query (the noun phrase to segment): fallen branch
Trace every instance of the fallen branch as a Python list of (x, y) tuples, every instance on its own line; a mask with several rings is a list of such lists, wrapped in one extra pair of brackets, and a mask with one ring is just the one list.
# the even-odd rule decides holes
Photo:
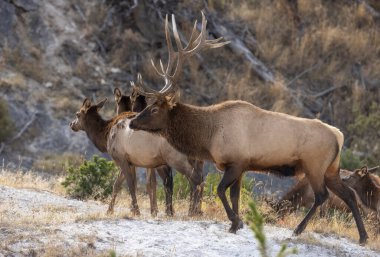
[(16, 140), (22, 136), (23, 134), (30, 126), (35, 120), (38, 113), (39, 112), (35, 112), (32, 116), (32, 117), (22, 128), (13, 138), (6, 142), (9, 143), (10, 143)]
[(321, 97), (339, 88), (339, 86), (333, 86), (323, 91), (313, 95), (312, 97), (315, 98)]
[(287, 87), (294, 83), (294, 82), (307, 73), (317, 68), (321, 65), (320, 61), (319, 63), (317, 63), (305, 70), (296, 76), (290, 81), (285, 85)]
[(2, 142), (0, 145), (0, 154), (1, 154), (7, 144), (9, 144), (16, 140), (20, 138), (23, 134), (31, 125), (35, 120), (38, 113), (39, 112), (35, 112), (32, 116), (32, 117), (21, 129), (14, 137), (9, 140), (5, 141), (7, 142)]
[(248, 62), (257, 75), (266, 82), (275, 83), (275, 76), (273, 72), (267, 67), (266, 67), (264, 63), (255, 56), (253, 54), (245, 45), (239, 37), (232, 32), (227, 29), (224, 25), (222, 25), (216, 21), (217, 19), (215, 15), (211, 15), (212, 17), (208, 19), (208, 20), (212, 27), (212, 32), (218, 37), (223, 37), (228, 40), (232, 42), (226, 46), (228, 47), (237, 54), (243, 56)]

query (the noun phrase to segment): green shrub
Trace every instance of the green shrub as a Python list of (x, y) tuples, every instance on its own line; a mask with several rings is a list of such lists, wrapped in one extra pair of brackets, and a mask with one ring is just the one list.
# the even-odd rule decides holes
[[(173, 199), (187, 199), (190, 195), (191, 188), (189, 183), (186, 177), (179, 173), (177, 171), (173, 179), (174, 184), (173, 189)], [(217, 188), (221, 180), (223, 174), (219, 173), (209, 172), (205, 179), (205, 183), (203, 196), (210, 198), (217, 198)], [(254, 184), (254, 180), (243, 177), (241, 192), (241, 204), (247, 203), (251, 200), (252, 196), (253, 188)], [(160, 185), (157, 194), (157, 198), (161, 201), (165, 200), (164, 191), (162, 185)], [(225, 194), (229, 195), (229, 188)]]
[(6, 141), (6, 139), (10, 137), (12, 133), (13, 129), (13, 124), (11, 119), (9, 113), (8, 109), (7, 104), (4, 100), (0, 98), (0, 142)]
[(352, 123), (348, 126), (348, 130), (352, 139), (350, 144), (350, 148), (358, 152), (362, 153), (363, 157), (360, 158), (369, 166), (374, 166), (379, 164), (380, 154), (378, 150), (380, 146), (379, 137), (380, 139), (380, 105), (375, 102), (373, 102), (368, 106), (367, 110), (361, 110), (358, 106), (354, 106), (353, 110), (353, 114), (354, 118)]
[(359, 168), (363, 166), (363, 164), (359, 157), (355, 156), (351, 150), (349, 149), (345, 149), (347, 150), (342, 151), (341, 155), (341, 159), (340, 166), (341, 168), (349, 170), (353, 170)]
[(178, 172), (176, 172), (176, 174), (173, 179), (173, 197), (176, 199), (185, 199), (190, 196), (191, 187), (186, 177), (182, 174)]
[(92, 198), (98, 200), (103, 200), (112, 194), (112, 187), (117, 175), (118, 170), (112, 161), (108, 161), (104, 158), (93, 156), (93, 159), (89, 161), (84, 160), (83, 164), (76, 168), (70, 167), (67, 171), (67, 175), (65, 179), (62, 184), (66, 189), (67, 194), (73, 198), (82, 199), (87, 199)]

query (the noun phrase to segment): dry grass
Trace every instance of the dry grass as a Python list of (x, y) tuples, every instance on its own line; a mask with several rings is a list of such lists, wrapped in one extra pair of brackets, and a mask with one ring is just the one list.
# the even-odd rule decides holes
[[(12, 89), (23, 90), (27, 89), (25, 77), (20, 73), (18, 73), (8, 72), (8, 73), (1, 76), (0, 79), (0, 86), (3, 87), (7, 87)], [(0, 64), (0, 68), (3, 70), (6, 70), (6, 68), (1, 66)]]
[(63, 172), (67, 170), (70, 166), (78, 166), (83, 163), (84, 157), (77, 154), (70, 153), (68, 152), (63, 152), (65, 153), (57, 154), (47, 154), (41, 157), (33, 163), (32, 169), (38, 171), (43, 171), (55, 174), (63, 174)]
[(59, 184), (63, 181), (63, 177), (49, 177), (51, 176), (45, 177), (38, 173), (30, 171), (26, 172), (22, 171), (10, 171), (3, 167), (0, 171), (0, 185), (16, 188), (23, 188), (49, 191), (60, 195), (64, 195), (64, 187)]
[(34, 47), (29, 49), (31, 56), (26, 58), (18, 49), (12, 49), (5, 47), (3, 50), (3, 62), (7, 65), (12, 66), (16, 70), (24, 75), (24, 76), (32, 78), (38, 82), (42, 83), (44, 79), (44, 73), (45, 69), (43, 67), (40, 50)]

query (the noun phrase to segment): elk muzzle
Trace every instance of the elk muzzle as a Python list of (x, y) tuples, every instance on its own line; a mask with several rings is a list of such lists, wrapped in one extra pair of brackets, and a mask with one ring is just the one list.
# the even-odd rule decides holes
[(70, 122), (70, 128), (75, 132), (79, 131), (80, 129), (78, 127), (77, 122), (78, 124), (77, 120), (73, 120), (75, 121)]
[(130, 128), (137, 131), (138, 129), (139, 131), (138, 122), (136, 122), (136, 119), (132, 119), (129, 125)]

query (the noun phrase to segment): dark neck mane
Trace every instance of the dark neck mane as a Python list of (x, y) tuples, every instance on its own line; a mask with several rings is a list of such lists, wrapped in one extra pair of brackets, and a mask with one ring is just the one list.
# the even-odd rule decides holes
[(109, 133), (112, 127), (121, 119), (127, 118), (131, 118), (135, 116), (135, 114), (130, 112), (125, 112), (109, 120), (104, 120), (98, 113), (94, 113), (85, 120), (85, 131), (90, 140), (91, 140), (98, 150), (104, 153), (107, 152), (107, 142)]
[(163, 130), (161, 133), (168, 141), (174, 147), (181, 152), (191, 157), (198, 159), (204, 159), (213, 160), (209, 152), (211, 137), (215, 128), (210, 116), (205, 108), (188, 105), (177, 103), (175, 107), (169, 111), (168, 125), (166, 130)]

